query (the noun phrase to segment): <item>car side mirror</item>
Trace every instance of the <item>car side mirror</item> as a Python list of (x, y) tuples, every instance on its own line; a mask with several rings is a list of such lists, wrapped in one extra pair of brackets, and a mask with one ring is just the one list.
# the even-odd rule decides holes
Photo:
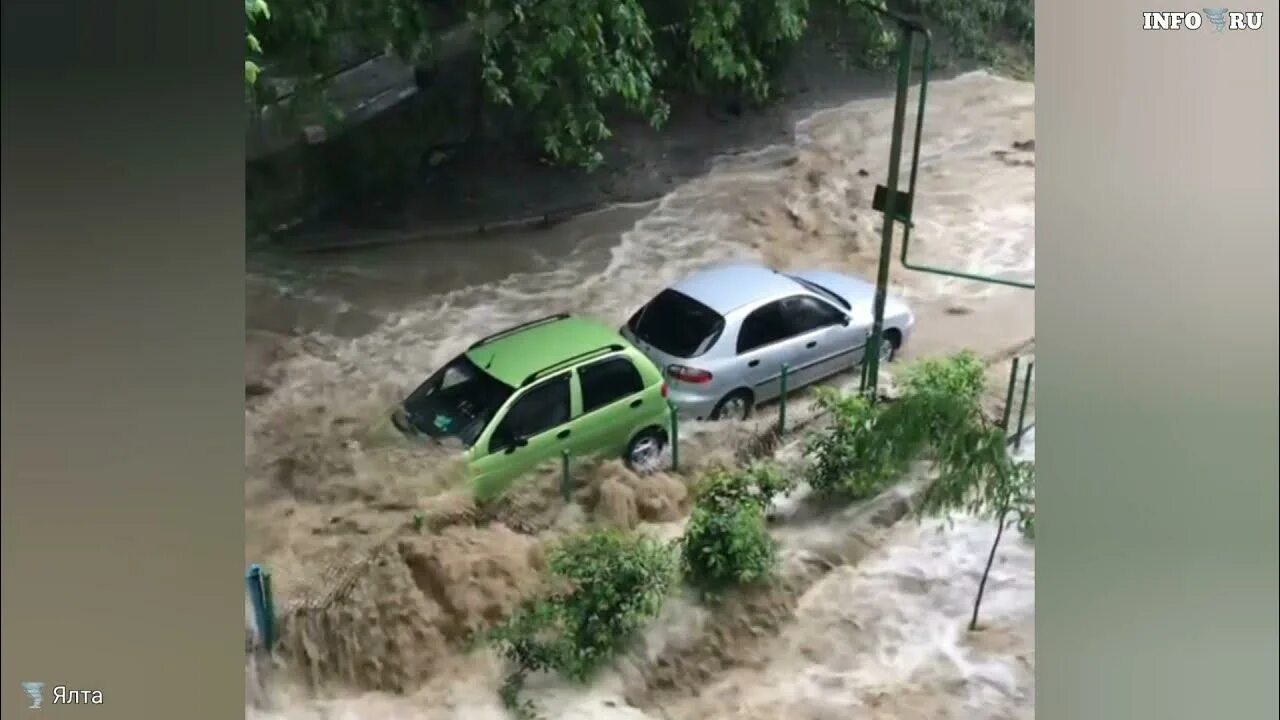
[(841, 319), (840, 324), (844, 327), (848, 327), (852, 321), (850, 316), (844, 315)]

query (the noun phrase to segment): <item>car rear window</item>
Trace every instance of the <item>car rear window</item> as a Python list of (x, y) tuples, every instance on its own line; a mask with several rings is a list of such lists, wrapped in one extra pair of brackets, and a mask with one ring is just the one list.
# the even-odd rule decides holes
[(717, 312), (697, 301), (679, 292), (669, 289), (662, 292), (633, 315), (627, 326), (637, 338), (665, 353), (681, 358), (691, 358), (705, 353), (715, 342), (724, 328), (724, 318)]

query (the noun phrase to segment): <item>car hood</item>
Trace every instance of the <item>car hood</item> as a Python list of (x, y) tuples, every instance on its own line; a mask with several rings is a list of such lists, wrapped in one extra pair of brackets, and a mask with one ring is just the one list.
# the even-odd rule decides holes
[[(821, 286), (845, 299), (852, 307), (851, 313), (856, 320), (870, 322), (872, 317), (876, 285), (860, 278), (836, 272), (820, 270), (804, 270), (790, 274)], [(886, 299), (886, 317), (902, 314), (910, 315), (909, 309), (900, 299), (890, 294)]]

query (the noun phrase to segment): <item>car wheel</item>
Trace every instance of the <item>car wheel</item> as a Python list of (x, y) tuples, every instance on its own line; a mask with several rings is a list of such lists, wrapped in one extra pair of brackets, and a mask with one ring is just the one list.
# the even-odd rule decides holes
[(892, 329), (884, 331), (879, 349), (880, 363), (888, 363), (893, 361), (901, 343), (901, 335), (895, 330)]
[(711, 420), (733, 419), (738, 420), (744, 420), (748, 418), (751, 412), (753, 403), (751, 394), (745, 390), (739, 390), (731, 393), (720, 400), (711, 413)]
[(660, 468), (662, 454), (665, 446), (665, 438), (661, 432), (653, 429), (649, 429), (641, 432), (629, 443), (625, 458), (626, 464), (633, 470), (640, 472), (652, 472)]

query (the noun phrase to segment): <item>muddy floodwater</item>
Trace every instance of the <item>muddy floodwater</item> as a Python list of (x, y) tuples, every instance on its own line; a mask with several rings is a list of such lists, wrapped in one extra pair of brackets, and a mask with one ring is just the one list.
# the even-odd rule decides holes
[[(342, 581), (361, 584), (345, 609), (284, 639), (295, 666), (255, 696), (248, 710), (256, 718), (426, 718), (478, 720), (507, 717), (496, 696), (503, 670), (490, 652), (462, 650), (466, 633), (515, 606), (536, 583), (546, 539), (599, 517), (663, 533), (676, 532), (689, 504), (682, 477), (637, 478), (613, 463), (590, 469), (577, 503), (567, 508), (535, 482), (497, 516), (477, 522), (450, 459), (400, 447), (384, 426), (385, 409), (478, 336), (557, 311), (591, 314), (618, 325), (654, 293), (708, 262), (757, 259), (779, 268), (831, 267), (873, 277), (880, 245), (880, 216), (870, 208), (873, 189), (886, 175), (892, 97), (861, 100), (815, 113), (795, 127), (795, 141), (717, 160), (711, 171), (652, 203), (606, 208), (542, 230), (282, 257), (258, 252), (249, 258), (246, 435), (246, 560), (270, 567), (283, 606), (304, 604)], [(535, 686), (530, 692), (554, 718), (1032, 718), (1034, 698), (1034, 550), (1023, 540), (1007, 535), (989, 584), (982, 633), (964, 632), (969, 606), (994, 528), (978, 520), (960, 517), (949, 532), (908, 519), (886, 529), (857, 561), (833, 567), (784, 602), (747, 658), (719, 663), (694, 687), (639, 693), (624, 671), (607, 672), (591, 687)], [(1034, 277), (1034, 86), (980, 72), (930, 85), (911, 251), (917, 262), (1031, 281)], [(894, 260), (891, 290), (911, 302), (920, 320), (908, 356), (970, 348), (997, 354), (1034, 337), (1034, 293), (905, 270)], [(720, 457), (751, 428), (693, 426), (688, 457), (691, 469)], [(440, 519), (438, 532), (398, 538), (406, 522), (417, 513)], [(678, 604), (663, 622), (676, 627), (701, 611)], [(829, 517), (795, 533), (821, 533)], [(350, 566), (374, 568), (351, 582)]]

